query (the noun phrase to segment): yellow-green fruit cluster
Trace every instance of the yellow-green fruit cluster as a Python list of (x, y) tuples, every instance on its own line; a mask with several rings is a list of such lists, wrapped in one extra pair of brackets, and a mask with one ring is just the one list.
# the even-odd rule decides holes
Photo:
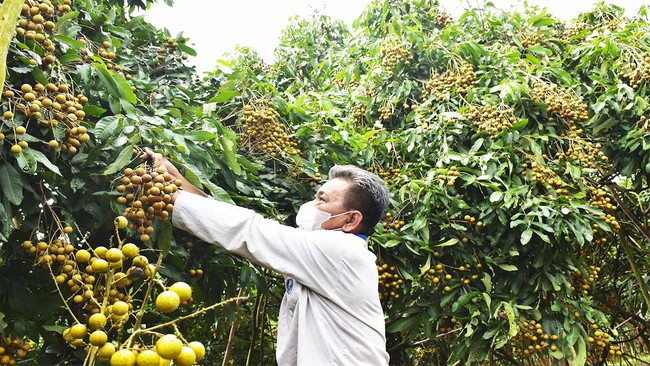
[(409, 66), (412, 55), (405, 47), (400, 39), (396, 36), (390, 36), (383, 40), (380, 48), (380, 52), (382, 59), (382, 65), (386, 68), (388, 73), (392, 73), (394, 68), (398, 63), (402, 62)]
[(575, 165), (579, 165), (585, 168), (591, 168), (596, 167), (598, 162), (606, 162), (608, 159), (600, 149), (602, 144), (598, 143), (593, 143), (587, 140), (582, 137), (583, 130), (579, 128), (572, 123), (571, 122), (568, 132), (561, 135), (568, 142), (569, 146), (566, 151), (559, 151), (555, 156), (561, 161), (570, 161)]
[(518, 325), (520, 330), (515, 336), (511, 338), (511, 343), (513, 352), (527, 358), (539, 353), (551, 351), (552, 352), (557, 351), (558, 348), (555, 344), (559, 337), (557, 335), (546, 333), (541, 323), (535, 320), (525, 321), (525, 320)]
[(437, 101), (440, 102), (448, 100), (450, 92), (455, 90), (458, 94), (465, 94), (476, 85), (476, 75), (473, 66), (468, 62), (463, 60), (456, 67), (448, 68), (443, 76), (434, 72), (426, 83), (424, 88), (423, 95), (425, 99), (431, 96)]
[(449, 333), (458, 328), (458, 327), (462, 327), (462, 325), (455, 317), (447, 315), (442, 315), (444, 316), (441, 316), (438, 322), (438, 332), (442, 334)]
[[(88, 102), (88, 98), (81, 94), (74, 96), (67, 85), (63, 84), (58, 85), (51, 83), (44, 85), (38, 83), (34, 84), (24, 84), (17, 90), (9, 89), (2, 94), (8, 101), (9, 110), (5, 111), (3, 115), (4, 119), (14, 119), (14, 112), (20, 112), (26, 117), (21, 127), (22, 131), (15, 130), (19, 137), (28, 132), (26, 128), (30, 121), (37, 121), (40, 125), (50, 127), (52, 132), (52, 139), (48, 142), (49, 148), (56, 148), (60, 146), (62, 151), (67, 151), (72, 154), (76, 153), (79, 147), (91, 140), (86, 128), (80, 125), (85, 116), (84, 104)], [(62, 128), (66, 135), (60, 142), (56, 140)], [(26, 145), (21, 147), (26, 149)]]
[(592, 324), (591, 331), (593, 331), (593, 335), (588, 338), (589, 352), (587, 359), (588, 359), (588, 364), (602, 364), (605, 362), (612, 362), (615, 357), (623, 356), (620, 346), (612, 342), (612, 337), (607, 333), (600, 330), (598, 324)]
[(285, 126), (279, 120), (280, 115), (272, 106), (271, 101), (265, 100), (261, 100), (244, 106), (241, 119), (242, 125), (241, 139), (243, 144), (249, 148), (252, 152), (260, 151), (274, 157), (281, 153), (292, 155), (298, 155), (302, 152), (297, 148), (297, 142), (290, 138)]
[(611, 203), (611, 198), (607, 196), (607, 192), (600, 188), (594, 187), (589, 187), (589, 203), (590, 205), (599, 209), (605, 213), (598, 217), (606, 222), (612, 229), (612, 230), (617, 232), (621, 229), (621, 225), (613, 214), (617, 210), (617, 206)]
[[(28, 241), (23, 242), (22, 246), (29, 254), (34, 256), (34, 262), (41, 265), (51, 272), (56, 284), (65, 295), (71, 306), (81, 309), (85, 315), (92, 315), (100, 312), (101, 306), (107, 296), (108, 304), (114, 304), (122, 302), (116, 309), (126, 306), (130, 311), (132, 307), (127, 289), (136, 280), (145, 275), (150, 277), (152, 270), (146, 257), (140, 256), (138, 247), (129, 243), (123, 245), (121, 249), (99, 246), (91, 250), (80, 249), (66, 241), (55, 239), (50, 242), (42, 241), (35, 243)], [(123, 262), (133, 258), (132, 266), (124, 273), (121, 268), (128, 268)], [(107, 309), (107, 315), (112, 315), (111, 305)], [(105, 276), (112, 273), (112, 281)], [(121, 311), (117, 311), (119, 316), (126, 315)], [(119, 322), (122, 318), (116, 318), (112, 321)], [(68, 235), (72, 232), (64, 230)]]
[(399, 299), (400, 297), (399, 290), (403, 284), (403, 280), (396, 272), (396, 268), (393, 266), (388, 266), (388, 264), (377, 265), (378, 273), (378, 278), (380, 297), (383, 300), (392, 298), (395, 299)]
[[(551, 168), (544, 166), (535, 161), (530, 163), (531, 170), (530, 175), (531, 181), (536, 182), (546, 187), (547, 191), (549, 191), (553, 189), (562, 187), (564, 183)], [(528, 168), (529, 164), (525, 163), (521, 165), (524, 168)]]
[(543, 35), (536, 32), (524, 31), (520, 36), (520, 42), (523, 48), (525, 49), (532, 46), (537, 46), (541, 43), (539, 43), (544, 37)]
[(131, 222), (129, 228), (138, 232), (143, 243), (149, 241), (154, 229), (152, 225), (154, 218), (164, 221), (168, 219), (174, 207), (171, 201), (171, 195), (175, 193), (182, 184), (181, 179), (175, 179), (162, 167), (154, 168), (147, 164), (142, 164), (135, 169), (127, 168), (123, 171), (123, 174), (116, 189), (122, 195), (116, 199), (119, 204), (127, 206), (123, 215)]
[(28, 339), (24, 339), (14, 338), (14, 340), (10, 337), (0, 343), (0, 366), (16, 365), (18, 360), (25, 358), (27, 356), (27, 352), (31, 349), (31, 344)]
[(399, 217), (395, 217), (391, 212), (387, 212), (385, 216), (385, 220), (382, 220), (381, 223), (382, 226), (387, 229), (390, 228), (397, 230), (398, 230), (403, 227), (406, 223), (404, 220), (399, 219)]
[(386, 106), (379, 108), (380, 115), (380, 119), (384, 121), (391, 119), (393, 115), (393, 111), (390, 107)]
[(353, 108), (353, 118), (358, 119), (363, 119), (366, 113), (366, 105), (362, 103), (358, 103), (360, 104), (356, 104)]
[(582, 97), (577, 97), (565, 88), (561, 87), (554, 83), (539, 81), (534, 85), (531, 97), (536, 101), (546, 104), (549, 112), (550, 113), (571, 121), (585, 121), (589, 120), (588, 107), (582, 100)]
[(435, 24), (443, 28), (450, 25), (452, 22), (451, 15), (446, 12), (439, 9), (436, 10), (435, 19)]
[(438, 178), (441, 182), (445, 182), (447, 186), (451, 187), (455, 185), (455, 183), (456, 179), (460, 176), (460, 172), (456, 166), (453, 166), (449, 168), (444, 168), (440, 170), (440, 175), (439, 173)]
[(650, 53), (646, 53), (642, 58), (635, 63), (628, 63), (623, 66), (623, 73), (624, 77), (629, 79), (631, 86), (635, 89), (637, 89), (647, 81), (650, 80)]
[(581, 271), (574, 271), (572, 278), (571, 290), (576, 293), (586, 296), (589, 295), (589, 291), (592, 290), (595, 283), (599, 277), (600, 267), (593, 266), (589, 266), (588, 273), (588, 277), (585, 277)]
[(514, 115), (514, 108), (502, 108), (498, 106), (492, 105), (479, 106), (471, 105), (464, 114), (478, 129), (481, 132), (487, 132), (491, 137), (495, 137), (503, 131), (509, 131), (518, 120)]
[(50, 0), (37, 1), (31, 0), (27, 0), (22, 6), (21, 13), (21, 17), (18, 21), (16, 32), (16, 36), (24, 42), (31, 41), (39, 44), (48, 54), (44, 55), (41, 59), (42, 64), (45, 69), (51, 69), (53, 64), (58, 59), (52, 54), (56, 49), (56, 44), (50, 39), (50, 35), (55, 27), (55, 23), (53, 19), (55, 12), (54, 6)]

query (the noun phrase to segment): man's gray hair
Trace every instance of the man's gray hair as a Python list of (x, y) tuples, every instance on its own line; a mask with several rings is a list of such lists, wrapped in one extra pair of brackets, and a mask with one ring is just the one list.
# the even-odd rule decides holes
[(329, 171), (329, 179), (340, 178), (346, 179), (351, 185), (350, 190), (345, 199), (345, 204), (347, 209), (353, 209), (358, 210), (363, 214), (362, 229), (364, 233), (369, 234), (373, 232), (375, 226), (383, 216), (389, 204), (390, 194), (386, 185), (382, 179), (374, 174), (358, 167), (350, 165), (335, 165)]

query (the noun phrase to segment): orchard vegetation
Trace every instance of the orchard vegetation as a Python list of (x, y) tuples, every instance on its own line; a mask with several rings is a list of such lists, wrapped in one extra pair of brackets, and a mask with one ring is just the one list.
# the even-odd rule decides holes
[(294, 20), (282, 34), (274, 62), (267, 64), (252, 49), (241, 47), (201, 76), (185, 60), (195, 53), (184, 37), (153, 26), (133, 11), (147, 8), (153, 0), (2, 0), (0, 11), (0, 72), (2, 79), (0, 141), (0, 364), (83, 365), (256, 365), (274, 364), (278, 309), (284, 290), (282, 277), (172, 228), (173, 206), (168, 199), (183, 184), (139, 157), (145, 148), (161, 152), (180, 168), (189, 181), (217, 199), (241, 205), (291, 225), (298, 206), (312, 196), (332, 165), (351, 163), (381, 175), (392, 193), (392, 205), (367, 243), (377, 257), (379, 290), (386, 317), (387, 345), (393, 365), (641, 365), (648, 359), (650, 206), (650, 30), (647, 6), (627, 18), (620, 6), (600, 4), (567, 24), (538, 7), (510, 13), (487, 6), (470, 10), (454, 20), (433, 0), (375, 0), (350, 27), (323, 16)]

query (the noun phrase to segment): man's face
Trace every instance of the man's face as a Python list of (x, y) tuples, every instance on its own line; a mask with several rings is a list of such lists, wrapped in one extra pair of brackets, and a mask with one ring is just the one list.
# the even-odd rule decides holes
[[(339, 214), (347, 211), (344, 205), (344, 200), (348, 190), (351, 185), (348, 181), (342, 178), (334, 178), (321, 186), (315, 195), (315, 203), (317, 208), (333, 215)], [(321, 227), (326, 230), (338, 229), (342, 227), (348, 218), (346, 214), (333, 218), (323, 223)]]

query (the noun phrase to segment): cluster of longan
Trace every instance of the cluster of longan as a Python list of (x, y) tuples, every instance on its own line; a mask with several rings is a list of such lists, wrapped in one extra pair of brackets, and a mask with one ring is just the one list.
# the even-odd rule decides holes
[(591, 329), (594, 333), (588, 339), (590, 350), (588, 357), (587, 357), (589, 364), (602, 364), (605, 362), (611, 362), (616, 357), (622, 356), (622, 352), (619, 346), (612, 343), (612, 337), (607, 333), (600, 330), (598, 325), (594, 323), (591, 327)]
[(285, 127), (280, 121), (280, 115), (276, 110), (272, 108), (272, 102), (268, 100), (260, 100), (250, 104), (244, 105), (241, 119), (243, 132), (241, 134), (243, 144), (248, 145), (249, 149), (263, 152), (268, 154), (273, 157), (280, 153), (284, 153), (290, 155), (298, 155), (302, 152), (297, 148), (297, 142), (290, 138)]
[(556, 157), (561, 161), (570, 161), (575, 162), (586, 168), (590, 168), (595, 167), (598, 161), (607, 161), (608, 159), (602, 151), (600, 151), (601, 145), (600, 143), (593, 143), (584, 139), (581, 135), (584, 131), (571, 123), (568, 132), (561, 135), (561, 137), (566, 138), (569, 144), (569, 147), (566, 152), (560, 151), (556, 153)]
[(399, 299), (400, 297), (398, 291), (403, 284), (403, 280), (396, 272), (396, 268), (393, 266), (388, 267), (388, 264), (384, 264), (377, 267), (379, 273), (378, 278), (380, 297), (381, 300), (390, 299), (390, 298)]
[[(22, 246), (27, 252), (35, 257), (35, 263), (40, 264), (51, 272), (58, 286), (66, 286), (69, 291), (64, 291), (71, 306), (81, 309), (87, 315), (98, 313), (105, 299), (110, 304), (120, 302), (129, 302), (131, 298), (127, 289), (135, 281), (144, 276), (150, 277), (153, 272), (152, 265), (149, 265), (147, 257), (139, 255), (139, 248), (134, 244), (127, 243), (120, 248), (108, 248), (101, 246), (89, 250), (76, 248), (66, 240), (66, 236), (61, 239), (55, 239), (50, 242), (42, 241), (35, 243), (28, 241), (23, 242)], [(132, 263), (125, 273), (118, 270), (125, 268), (123, 262), (128, 259), (132, 259)], [(63, 231), (67, 234), (72, 233), (72, 228), (66, 227)], [(122, 318), (111, 318), (116, 325)], [(133, 308), (130, 302), (127, 306)], [(108, 276), (109, 272), (113, 277)]]
[(519, 324), (520, 331), (510, 340), (513, 342), (513, 350), (525, 357), (529, 357), (544, 350), (549, 350), (553, 352), (558, 350), (558, 348), (553, 342), (557, 341), (559, 337), (554, 334), (549, 334), (545, 332), (541, 323), (534, 320), (524, 321)]
[(344, 78), (339, 78), (334, 80), (334, 85), (335, 85), (342, 89), (356, 88), (360, 85), (358, 81), (356, 80), (350, 80), (346, 85), (346, 82)]
[(353, 111), (352, 114), (354, 119), (362, 119), (365, 117), (366, 111), (366, 104), (362, 103), (358, 103), (353, 107)]
[(433, 73), (424, 86), (423, 95), (425, 99), (432, 95), (436, 101), (441, 102), (445, 101), (449, 99), (449, 93), (454, 90), (460, 94), (465, 94), (476, 85), (476, 75), (473, 66), (469, 63), (463, 60), (460, 64), (457, 69), (453, 68), (448, 68), (444, 76), (437, 73)]
[(543, 81), (539, 81), (534, 85), (531, 96), (533, 100), (546, 104), (550, 113), (557, 115), (562, 118), (574, 121), (585, 121), (589, 120), (588, 107), (582, 100), (582, 97), (576, 97), (566, 89), (561, 87), (554, 83), (548, 83)]
[[(48, 143), (49, 147), (55, 149), (59, 147), (57, 127), (62, 123), (66, 134), (60, 146), (62, 150), (66, 150), (72, 154), (76, 153), (78, 148), (84, 143), (91, 140), (85, 127), (79, 125), (85, 116), (83, 106), (89, 99), (81, 94), (75, 96), (70, 93), (68, 86), (64, 84), (58, 85), (51, 83), (45, 85), (37, 83), (33, 85), (23, 84), (19, 90), (8, 89), (2, 94), (8, 100), (7, 109), (3, 113), (3, 118), (11, 121), (14, 137), (14, 144), (10, 150), (14, 153), (19, 153), (24, 149), (28, 147), (28, 143), (24, 139), (29, 121), (33, 120), (52, 129), (52, 138)], [(16, 110), (22, 113), (26, 118), (16, 118)], [(6, 137), (0, 132), (0, 141)]]
[(442, 182), (446, 182), (446, 185), (450, 187), (454, 185), (456, 180), (460, 174), (459, 169), (455, 166), (451, 166), (453, 167), (442, 169), (440, 170), (440, 174), (438, 175), (438, 179)]
[(382, 65), (386, 68), (388, 73), (392, 73), (394, 67), (401, 62), (409, 66), (412, 55), (405, 47), (399, 37), (393, 35), (383, 40), (381, 44), (380, 53), (382, 60)]
[[(556, 175), (555, 171), (545, 166), (540, 165), (538, 162), (534, 161), (530, 163), (531, 171), (529, 175), (531, 180), (540, 184), (544, 186), (549, 191), (556, 188), (558, 194), (568, 194), (568, 190), (561, 188), (565, 183)], [(527, 169), (530, 165), (526, 163), (522, 163), (522, 168)], [(528, 171), (522, 171), (522, 175), (528, 175)]]
[[(48, 54), (40, 58), (44, 68), (48, 69), (52, 68), (52, 64), (56, 61), (56, 57), (52, 54), (56, 49), (55, 43), (50, 39), (49, 35), (53, 30), (56, 24), (52, 21), (55, 11), (54, 6), (50, 0), (37, 1), (31, 0), (27, 0), (22, 6), (21, 13), (22, 17), (18, 21), (16, 32), (17, 36), (40, 44)], [(70, 0), (63, 5), (59, 5), (59, 16), (70, 10)]]
[[(441, 288), (445, 292), (450, 292), (453, 288), (449, 285), (453, 285), (454, 277), (451, 272), (453, 271), (458, 272), (457, 279), (460, 284), (467, 285), (471, 284), (471, 280), (475, 280), (479, 279), (478, 272), (472, 273), (472, 265), (468, 263), (463, 264), (458, 267), (446, 266), (441, 263), (437, 263), (435, 266), (427, 270), (426, 274), (428, 278), (437, 289)], [(482, 270), (482, 263), (478, 263), (473, 267), (477, 270)]]
[(453, 331), (454, 329), (458, 329), (458, 327), (462, 327), (462, 324), (455, 317), (447, 315), (442, 315), (438, 321), (438, 332), (441, 333), (449, 333)]
[(451, 16), (447, 12), (437, 9), (437, 10), (435, 14), (435, 24), (443, 28), (451, 24), (452, 22)]
[(619, 231), (621, 227), (615, 216), (611, 214), (617, 210), (617, 207), (611, 203), (611, 198), (607, 197), (607, 193), (602, 189), (595, 187), (589, 187), (589, 195), (590, 197), (589, 204), (599, 209), (606, 214), (600, 216), (599, 218), (605, 221), (611, 227), (613, 231)]
[(158, 339), (155, 345), (148, 347), (138, 344), (131, 348), (123, 348), (116, 350), (115, 344), (108, 342), (96, 349), (96, 354), (99, 361), (110, 361), (111, 366), (148, 366), (169, 365), (172, 360), (174, 365), (183, 366), (190, 366), (194, 364), (205, 356), (205, 348), (203, 344), (197, 341), (190, 342), (186, 345), (174, 334), (165, 334)]
[(179, 179), (175, 179), (162, 167), (153, 168), (151, 165), (144, 163), (134, 169), (130, 168), (125, 168), (116, 190), (123, 195), (117, 198), (117, 203), (127, 206), (123, 215), (131, 222), (129, 228), (138, 232), (142, 241), (146, 242), (150, 240), (150, 234), (154, 233), (153, 223), (154, 217), (166, 222), (174, 208), (170, 196), (180, 188), (183, 182)]
[(1, 343), (0, 350), (0, 366), (16, 365), (17, 361), (21, 359), (26, 357), (27, 353), (31, 348), (31, 345), (28, 339), (21, 339), (17, 338), (13, 339), (10, 337), (5, 340)]
[[(84, 322), (76, 323), (63, 331), (63, 338), (70, 344), (76, 347), (88, 346), (85, 351), (96, 356), (98, 361), (103, 362), (110, 360), (112, 366), (123, 366), (167, 365), (172, 360), (178, 365), (191, 365), (202, 358), (205, 354), (205, 347), (199, 342), (191, 342), (185, 346), (174, 334), (161, 335), (153, 348), (138, 343), (131, 348), (123, 348), (118, 351), (115, 344), (109, 341), (109, 334), (115, 327), (119, 328), (130, 317), (130, 313), (133, 309), (130, 305), (120, 300), (105, 308), (103, 312), (94, 313)], [(183, 282), (176, 282), (166, 290), (160, 293), (155, 300), (156, 308), (163, 313), (170, 313), (176, 310), (182, 303), (186, 303), (191, 300), (192, 291), (190, 286)]]
[[(165, 59), (166, 55), (176, 53), (180, 44), (171, 37), (167, 37), (164, 46), (160, 47), (157, 52), (158, 52), (157, 59), (161, 60)], [(175, 56), (175, 60), (180, 62), (187, 59), (189, 57), (185, 54), (181, 54), (183, 55)]]
[(572, 277), (571, 291), (578, 292), (582, 295), (589, 295), (589, 290), (591, 290), (593, 285), (599, 277), (600, 268), (592, 265), (589, 267), (588, 276), (589, 277), (585, 278), (582, 272), (578, 270), (573, 272)]
[(415, 361), (414, 366), (422, 366), (434, 364), (436, 360), (434, 358), (437, 353), (437, 349), (434, 347), (417, 347), (415, 350)]
[(638, 61), (634, 64), (628, 63), (623, 66), (623, 76), (629, 79), (631, 85), (634, 89), (638, 89), (641, 85), (650, 79), (650, 53), (646, 53), (641, 60)]
[(388, 211), (385, 215), (385, 220), (381, 220), (381, 225), (385, 228), (391, 228), (397, 230), (398, 230), (406, 224), (405, 220), (401, 220), (397, 217), (394, 217), (392, 213)]
[(379, 108), (380, 116), (380, 120), (384, 121), (389, 120), (391, 119), (393, 115), (393, 111), (390, 107), (386, 106)]
[(388, 184), (394, 181), (399, 179), (402, 170), (400, 168), (392, 167), (389, 166), (386, 170), (383, 168), (379, 168), (377, 175), (384, 180), (384, 182)]
[(514, 108), (502, 108), (498, 106), (492, 105), (479, 106), (471, 105), (464, 114), (478, 129), (481, 132), (486, 132), (493, 138), (503, 131), (511, 130), (512, 126), (519, 120), (514, 115)]
[(523, 48), (525, 49), (532, 46), (536, 46), (540, 44), (539, 42), (544, 38), (543, 35), (540, 34), (536, 32), (525, 31), (521, 34), (520, 39), (520, 41)]

